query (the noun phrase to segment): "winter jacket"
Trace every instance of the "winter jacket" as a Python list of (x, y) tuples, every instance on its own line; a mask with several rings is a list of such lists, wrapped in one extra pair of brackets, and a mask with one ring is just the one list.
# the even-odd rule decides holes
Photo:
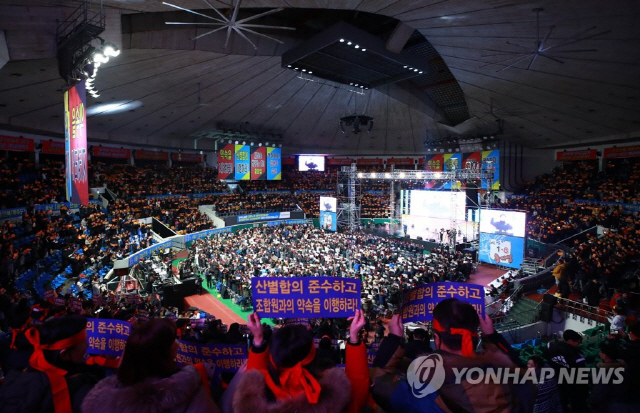
[(82, 413), (188, 413), (218, 413), (219, 411), (208, 392), (204, 387), (200, 376), (194, 367), (189, 365), (167, 378), (150, 378), (142, 382), (129, 386), (123, 386), (118, 380), (116, 375), (111, 376), (99, 382), (86, 397), (82, 405)]
[(346, 344), (346, 361), (345, 372), (338, 368), (333, 368), (323, 371), (317, 378), (322, 390), (317, 404), (309, 404), (304, 394), (295, 398), (275, 400), (272, 394), (268, 392), (262, 370), (266, 370), (269, 362), (269, 352), (265, 349), (251, 348), (245, 372), (238, 374), (225, 395), (225, 399), (230, 400), (229, 407), (225, 406), (225, 413), (261, 413), (265, 412), (272, 413), (298, 412), (313, 413), (358, 413), (367, 404), (369, 395), (369, 372), (365, 345), (361, 343), (358, 345)]
[[(4, 413), (54, 413), (54, 408), (52, 394), (49, 379), (46, 374), (29, 368), (26, 372), (15, 370), (9, 373), (0, 387), (0, 410)], [(70, 372), (65, 376), (67, 383), (73, 413), (81, 412), (80, 407), (85, 397), (96, 383), (104, 376), (102, 369), (94, 366), (76, 365), (59, 366)]]
[(508, 344), (498, 333), (483, 336), (483, 342), (491, 342), (492, 350), (471, 358), (453, 354), (439, 350), (432, 353), (441, 356), (444, 375), (443, 383), (440, 388), (422, 398), (415, 397), (407, 378), (408, 359), (404, 357), (404, 350), (401, 346), (403, 338), (390, 334), (382, 342), (373, 365), (372, 376), (373, 380), (371, 392), (374, 400), (383, 410), (391, 412), (421, 413), (428, 412), (533, 412), (536, 391), (534, 384), (497, 384), (481, 382), (477, 384), (471, 384), (466, 381), (456, 385), (453, 369), (474, 368), (486, 369), (504, 367), (513, 369), (517, 367), (514, 361), (516, 357)]

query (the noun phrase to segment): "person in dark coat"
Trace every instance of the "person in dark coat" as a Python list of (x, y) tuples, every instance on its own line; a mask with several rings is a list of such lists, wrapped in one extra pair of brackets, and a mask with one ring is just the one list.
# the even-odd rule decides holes
[(594, 279), (589, 283), (588, 283), (583, 292), (583, 295), (586, 297), (588, 305), (598, 307), (600, 303), (600, 285), (598, 279)]
[[(40, 413), (56, 413), (81, 412), (81, 405), (85, 397), (93, 387), (104, 375), (102, 368), (85, 365), (86, 348), (86, 318), (77, 316), (50, 319), (39, 328), (32, 327), (24, 334), (35, 349), (29, 360), (29, 367), (25, 372), (14, 371), (7, 375), (3, 384), (0, 388), (0, 404), (3, 413), (21, 412)], [(55, 396), (52, 387), (57, 389)]]

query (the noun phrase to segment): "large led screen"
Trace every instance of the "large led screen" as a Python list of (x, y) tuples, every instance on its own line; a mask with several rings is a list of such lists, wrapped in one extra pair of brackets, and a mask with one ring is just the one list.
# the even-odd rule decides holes
[(439, 218), (453, 220), (465, 221), (466, 197), (465, 192), (437, 191), (412, 190), (410, 193), (410, 215), (432, 218)]
[(522, 263), (524, 254), (524, 245), (525, 239), (523, 238), (502, 235), (481, 233), (479, 241), (479, 260), (487, 263), (505, 266), (511, 268), (519, 269)]
[(512, 236), (517, 237), (524, 237), (525, 235), (526, 214), (523, 212), (500, 210), (482, 209), (480, 213), (480, 232), (483, 233)]
[(299, 171), (325, 171), (325, 160), (324, 156), (312, 155), (300, 155), (298, 159), (299, 159)]
[(319, 204), (320, 214), (319, 219), (321, 228), (332, 231), (337, 231), (337, 199), (333, 197), (329, 197), (321, 196), (320, 199), (320, 206)]

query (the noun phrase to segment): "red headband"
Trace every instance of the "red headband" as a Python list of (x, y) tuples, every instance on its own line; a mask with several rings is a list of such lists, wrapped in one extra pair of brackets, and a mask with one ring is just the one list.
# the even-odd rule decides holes
[(446, 333), (452, 335), (462, 335), (462, 346), (461, 344), (462, 355), (465, 357), (474, 357), (475, 353), (473, 343), (473, 338), (478, 338), (478, 333), (466, 329), (458, 328), (449, 328), (449, 331), (445, 330), (434, 317), (433, 324), (433, 329), (437, 332)]
[(40, 344), (40, 337), (39, 330), (33, 327), (26, 331), (25, 335), (34, 348), (34, 351), (29, 360), (31, 367), (46, 374), (49, 380), (51, 388), (55, 413), (72, 413), (71, 402), (66, 380), (64, 376), (68, 373), (66, 370), (54, 366), (47, 361), (42, 350), (61, 350), (69, 348), (82, 343), (86, 343), (86, 330), (84, 329), (78, 333), (65, 339), (49, 344), (44, 345)]
[[(313, 344), (309, 353), (302, 361), (291, 367), (282, 369), (279, 376), (280, 386), (275, 383), (269, 374), (264, 374), (266, 384), (274, 394), (276, 399), (293, 398), (304, 392), (307, 400), (311, 404), (317, 404), (321, 390), (321, 386), (309, 371), (301, 367), (309, 364), (315, 359), (316, 350)], [(275, 366), (272, 358), (271, 363)]]
[(10, 329), (12, 334), (10, 346), (10, 349), (16, 349), (15, 342), (16, 339), (19, 333), (24, 332), (28, 328), (31, 323), (31, 318), (28, 318), (24, 324), (20, 328), (14, 329)]

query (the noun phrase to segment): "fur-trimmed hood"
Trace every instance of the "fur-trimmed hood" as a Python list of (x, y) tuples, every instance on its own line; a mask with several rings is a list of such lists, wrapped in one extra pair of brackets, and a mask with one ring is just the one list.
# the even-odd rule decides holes
[(295, 398), (283, 400), (271, 401), (267, 399), (267, 389), (263, 373), (254, 370), (242, 373), (233, 395), (232, 404), (234, 413), (338, 413), (346, 410), (350, 401), (350, 383), (343, 370), (337, 368), (333, 368), (323, 372), (322, 376), (318, 378), (321, 388), (320, 400), (316, 405), (309, 404), (305, 396), (301, 395)]
[(152, 378), (131, 386), (121, 386), (115, 374), (99, 382), (89, 393), (84, 400), (82, 406), (83, 413), (147, 413), (182, 412), (188, 413), (215, 412), (219, 411), (205, 390), (199, 375), (193, 366), (186, 366), (178, 372), (169, 377), (162, 379)]

